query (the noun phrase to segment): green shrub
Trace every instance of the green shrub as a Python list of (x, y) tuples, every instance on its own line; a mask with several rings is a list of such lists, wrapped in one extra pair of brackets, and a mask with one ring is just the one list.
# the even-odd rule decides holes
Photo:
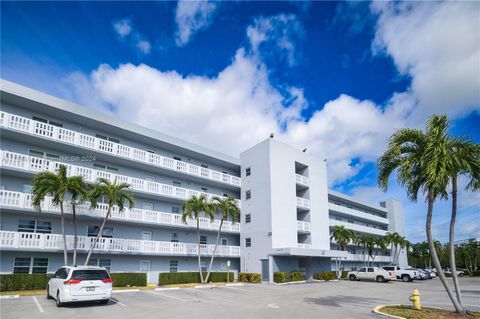
[(445, 277), (452, 277), (452, 273), (450, 272), (445, 272), (444, 275), (445, 273)]
[(274, 277), (273, 279), (275, 283), (283, 283), (287, 282), (288, 278), (288, 273), (286, 272), (274, 272)]
[(259, 273), (252, 273), (240, 272), (239, 275), (239, 280), (240, 282), (259, 283), (261, 282), (261, 274)]
[[(199, 272), (179, 272), (175, 273), (159, 273), (159, 285), (175, 284), (190, 283), (200, 283), (200, 276)], [(227, 282), (227, 272), (212, 272), (209, 278), (209, 282)], [(230, 271), (229, 281), (234, 281), (234, 273)], [(204, 279), (207, 274), (207, 272), (203, 273)]]
[(0, 275), (0, 291), (8, 291), (27, 290), (42, 289), (46, 289), (49, 280), (52, 275), (44, 274), (8, 274), (4, 275)]
[(480, 270), (477, 270), (473, 271), (472, 275), (475, 276), (480, 276)]
[[(337, 278), (337, 277), (335, 272), (318, 272), (313, 275), (313, 278), (317, 280), (323, 280), (327, 281), (332, 280)], [(343, 273), (342, 274), (343, 276)]]
[(345, 277), (346, 279), (348, 275), (348, 271), (342, 271), (341, 278), (345, 279)]
[(289, 281), (302, 281), (304, 280), (304, 276), (302, 272), (298, 271), (294, 271), (289, 274), (288, 282)]
[(146, 286), (147, 284), (147, 277), (146, 273), (111, 273), (111, 275), (113, 287), (137, 286)]

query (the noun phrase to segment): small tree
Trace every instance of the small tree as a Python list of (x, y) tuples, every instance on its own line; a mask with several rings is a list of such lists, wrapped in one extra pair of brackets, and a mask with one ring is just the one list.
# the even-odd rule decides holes
[[(334, 226), (331, 231), (331, 235), (330, 240), (334, 240), (337, 244), (340, 251), (345, 251), (346, 248), (349, 242), (355, 242), (356, 236), (355, 237), (355, 232), (353, 230), (347, 229), (343, 226)], [(341, 259), (335, 259), (337, 275), (338, 278), (342, 277), (341, 276)]]
[(67, 185), (66, 187), (67, 191), (71, 196), (70, 201), (72, 208), (72, 214), (74, 234), (73, 255), (73, 265), (76, 265), (77, 257), (77, 248), (78, 238), (77, 234), (76, 213), (76, 206), (81, 203), (86, 199), (87, 195), (87, 186), (84, 181), (82, 176), (73, 176), (68, 178), (67, 179)]
[(192, 219), (196, 220), (197, 238), (197, 250), (198, 264), (201, 283), (204, 283), (203, 273), (201, 267), (201, 258), (200, 231), (199, 222), (200, 216), (202, 212), (212, 220), (214, 219), (214, 215), (212, 212), (212, 207), (204, 195), (196, 196), (194, 195), (187, 199), (184, 203), (182, 207), (182, 221), (187, 225), (188, 219)]
[(240, 213), (240, 209), (236, 201), (233, 197), (228, 197), (223, 199), (218, 197), (213, 197), (211, 205), (212, 205), (211, 210), (212, 214), (219, 212), (221, 216), (220, 224), (218, 230), (217, 235), (216, 242), (213, 253), (211, 257), (209, 266), (207, 274), (204, 282), (208, 282), (218, 245), (223, 224), (225, 220), (231, 219), (233, 224), (236, 222)]
[(133, 208), (135, 201), (131, 191), (130, 185), (127, 183), (122, 183), (118, 184), (116, 179), (112, 182), (105, 178), (98, 178), (98, 184), (94, 184), (88, 195), (90, 202), (91, 208), (94, 209), (98, 206), (98, 200), (100, 197), (104, 197), (108, 205), (108, 209), (104, 219), (100, 227), (99, 231), (90, 247), (85, 263), (87, 265), (93, 252), (103, 232), (106, 223), (111, 214), (113, 207), (117, 206), (120, 212), (125, 209), (125, 203), (128, 203), (129, 208)]

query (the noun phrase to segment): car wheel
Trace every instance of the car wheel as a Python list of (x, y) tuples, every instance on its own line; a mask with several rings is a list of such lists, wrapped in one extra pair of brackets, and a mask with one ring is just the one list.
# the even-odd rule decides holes
[(403, 282), (408, 282), (412, 281), (409, 275), (402, 275), (402, 277), (401, 277)]
[(105, 299), (107, 300), (100, 300), (100, 304), (108, 304), (109, 300), (110, 299)]
[(350, 275), (349, 278), (350, 281), (356, 281), (357, 280), (355, 275)]
[(382, 276), (377, 276), (376, 279), (376, 281), (380, 283), (385, 282), (385, 278)]
[(464, 275), (465, 274), (462, 273), (458, 274), (458, 277), (463, 277)]
[(60, 299), (60, 295), (58, 290), (57, 292), (56, 301), (56, 306), (58, 307), (62, 307), (63, 305)]
[(49, 286), (47, 286), (46, 293), (46, 298), (48, 299), (52, 299), (52, 297), (49, 293)]

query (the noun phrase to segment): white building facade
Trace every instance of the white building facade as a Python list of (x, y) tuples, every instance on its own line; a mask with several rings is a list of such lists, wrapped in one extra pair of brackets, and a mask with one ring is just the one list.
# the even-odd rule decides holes
[[(342, 258), (346, 269), (358, 267), (363, 261), (358, 247), (349, 247), (349, 252), (340, 252), (330, 240), (330, 228), (335, 225), (343, 225), (360, 233), (382, 236), (388, 231), (404, 234), (401, 204), (391, 199), (378, 206), (362, 203), (342, 194), (327, 189), (327, 163), (274, 139), (268, 139), (243, 152), (239, 158), (231, 157), (176, 138), (104, 115), (66, 101), (2, 80), (0, 129), (1, 137), (0, 227), (1, 273), (51, 273), (63, 264), (63, 251), (58, 208), (47, 198), (42, 204), (40, 212), (31, 205), (31, 185), (33, 176), (41, 171), (55, 171), (61, 163), (67, 167), (69, 175), (82, 175), (86, 181), (94, 184), (99, 176), (130, 183), (136, 200), (135, 207), (121, 212), (114, 210), (90, 263), (102, 265), (114, 272), (146, 272), (149, 283), (158, 283), (159, 272), (197, 271), (197, 241), (194, 220), (185, 225), (181, 220), (181, 204), (192, 195), (231, 196), (237, 199), (241, 209), (240, 222), (225, 221), (213, 271), (261, 272), (264, 281), (272, 281), (274, 271), (304, 270), (307, 278), (314, 272), (333, 268), (331, 258)], [(106, 210), (106, 204), (94, 210), (84, 203), (77, 210), (79, 264), (82, 264)], [(207, 263), (213, 252), (220, 216), (214, 222), (202, 217), (200, 224), (201, 238), (202, 268), (206, 269)], [(73, 248), (71, 208), (66, 202), (66, 227), (69, 252)], [(378, 256), (376, 262), (390, 263), (390, 256)], [(406, 264), (406, 256), (400, 260)]]

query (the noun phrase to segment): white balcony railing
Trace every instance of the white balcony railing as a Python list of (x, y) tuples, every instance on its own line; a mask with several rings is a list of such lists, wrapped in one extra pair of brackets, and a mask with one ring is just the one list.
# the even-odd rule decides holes
[(389, 223), (388, 219), (382, 217), (367, 213), (340, 205), (333, 203), (329, 203), (329, 210), (333, 211), (360, 218), (388, 225)]
[[(113, 238), (100, 238), (94, 251), (105, 253), (163, 255), (195, 256), (197, 253), (198, 245), (193, 243), (185, 243), (161, 241), (150, 241), (129, 239)], [(48, 251), (59, 251), (63, 250), (63, 240), (61, 234), (47, 234), (6, 231), (0, 231), (0, 249), (28, 249)], [(240, 257), (240, 246), (226, 246), (218, 245), (216, 255), (223, 256)], [(94, 237), (78, 236), (78, 243), (77, 247), (78, 251), (84, 252), (88, 251), (93, 243)], [(215, 245), (200, 245), (200, 251), (201, 255), (211, 256), (213, 253)], [(73, 249), (73, 236), (67, 235), (67, 250)]]
[(296, 199), (297, 205), (297, 207), (304, 209), (310, 209), (310, 201), (309, 199), (297, 197)]
[[(135, 208), (131, 209), (127, 208), (120, 213), (117, 206), (114, 206), (111, 215), (110, 219), (114, 220), (140, 223), (162, 225), (191, 228), (196, 228), (196, 220), (188, 220), (186, 224), (182, 222), (180, 214), (176, 214)], [(0, 208), (12, 207), (16, 209), (34, 210), (32, 203), (32, 195), (27, 193), (17, 192), (4, 190), (0, 190)], [(108, 205), (100, 203), (96, 209), (89, 209), (89, 203), (84, 203), (76, 206), (76, 214), (93, 217), (104, 218), (108, 209)], [(201, 229), (218, 231), (220, 220), (215, 220), (211, 223), (210, 219), (201, 217), (199, 225)], [(41, 204), (41, 212), (60, 213), (59, 207), (53, 204), (51, 197), (47, 197)], [(222, 227), (222, 231), (240, 233), (240, 224), (228, 221), (224, 221)], [(66, 201), (64, 205), (64, 212), (68, 214), (72, 213), (70, 203)]]
[(310, 222), (298, 221), (297, 222), (297, 230), (300, 232), (310, 232), (311, 225)]
[(298, 174), (296, 174), (296, 183), (304, 186), (308, 186), (309, 184), (309, 178), (305, 176)]
[(4, 112), (0, 112), (0, 126), (3, 127), (28, 134), (42, 137), (68, 144), (105, 153), (135, 161), (137, 161), (158, 167), (204, 178), (240, 187), (242, 181), (239, 177), (206, 168), (196, 165), (187, 163), (132, 147), (91, 136), (63, 128), (51, 125), (20, 116)]
[[(369, 257), (362, 254), (354, 254), (348, 253), (346, 259), (348, 261), (367, 261)], [(389, 256), (375, 256), (374, 262), (391, 262), (391, 257)], [(370, 259), (370, 263), (372, 261), (371, 257)]]
[(336, 220), (329, 219), (329, 224), (332, 228), (332, 226), (344, 226), (345, 228), (364, 233), (367, 233), (376, 235), (385, 236), (387, 232), (386, 230), (355, 224)]
[[(95, 183), (99, 177), (113, 181), (115, 178), (119, 182), (124, 182), (130, 184), (133, 190), (185, 200), (194, 195), (198, 196), (203, 195), (209, 199), (217, 195), (155, 182), (112, 173), (69, 164), (55, 161), (47, 158), (42, 158), (6, 151), (1, 151), (1, 167), (9, 167), (35, 173), (43, 171), (48, 171), (55, 172), (61, 164), (66, 166), (68, 176), (78, 175), (83, 177), (86, 182)], [(240, 207), (240, 202), (238, 199), (237, 203)]]
[(307, 248), (307, 249), (311, 248), (311, 244), (297, 243), (297, 247), (300, 248)]

